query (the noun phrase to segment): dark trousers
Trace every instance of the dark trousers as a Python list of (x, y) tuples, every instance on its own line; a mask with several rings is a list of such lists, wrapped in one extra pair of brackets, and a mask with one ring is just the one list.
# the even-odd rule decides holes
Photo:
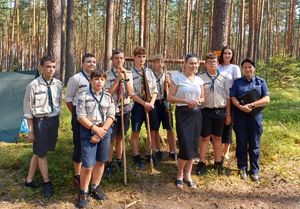
[(73, 136), (73, 146), (74, 144), (72, 160), (76, 163), (82, 162), (81, 161), (81, 148), (80, 131), (80, 124), (77, 119), (76, 108), (76, 106), (73, 106), (72, 113), (72, 117), (71, 121)]
[(249, 114), (243, 113), (240, 111), (235, 113), (234, 120), (234, 130), (236, 134), (236, 149), (237, 165), (239, 169), (243, 169), (247, 170), (248, 160), (248, 153), (250, 160), (250, 174), (257, 174), (259, 171), (260, 147), (260, 138), (263, 130), (262, 127), (262, 113), (254, 117)]

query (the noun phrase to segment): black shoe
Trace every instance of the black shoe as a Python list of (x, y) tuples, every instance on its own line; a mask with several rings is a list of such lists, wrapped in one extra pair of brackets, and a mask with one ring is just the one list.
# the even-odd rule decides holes
[(123, 169), (123, 163), (121, 159), (116, 159), (116, 163), (119, 171), (122, 171)]
[(104, 177), (107, 178), (111, 178), (114, 172), (113, 163), (111, 162), (106, 162), (105, 169)]
[(49, 198), (50, 197), (54, 194), (51, 181), (47, 182), (46, 181), (43, 185), (43, 193), (45, 198)]
[(80, 175), (75, 175), (74, 178), (73, 183), (74, 181), (74, 186), (76, 189), (80, 189)]
[(255, 182), (259, 180), (259, 175), (257, 174), (253, 174), (250, 176), (251, 180)]
[(203, 176), (206, 172), (206, 164), (203, 162), (199, 162), (197, 166), (197, 173), (199, 176)]
[(247, 171), (244, 169), (240, 169), (239, 171), (239, 175), (242, 180), (246, 180), (247, 178)]
[(24, 184), (25, 187), (35, 189), (39, 187), (39, 185), (34, 181), (29, 182), (29, 184), (26, 180)]
[(88, 203), (87, 199), (88, 195), (88, 193), (83, 191), (84, 190), (80, 190), (79, 194), (78, 194), (76, 206), (78, 208), (86, 208)]
[(173, 160), (175, 160), (175, 153), (169, 152), (169, 158)]
[(157, 151), (155, 155), (156, 160), (158, 164), (161, 164), (163, 157), (163, 152), (161, 151)]
[(99, 185), (98, 186), (92, 185), (90, 187), (90, 193), (91, 197), (93, 197), (95, 199), (101, 201), (99, 200), (103, 200), (107, 198), (107, 197), (101, 189)]
[(218, 162), (215, 162), (215, 168), (217, 171), (219, 176), (220, 175), (224, 174), (224, 169), (222, 165), (222, 161)]
[(142, 159), (140, 155), (136, 155), (135, 157), (134, 155), (134, 165), (139, 169), (143, 169), (145, 166), (143, 162), (142, 163)]

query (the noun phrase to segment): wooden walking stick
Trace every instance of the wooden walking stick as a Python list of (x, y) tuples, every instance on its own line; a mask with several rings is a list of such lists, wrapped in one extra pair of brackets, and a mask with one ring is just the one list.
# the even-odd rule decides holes
[[(168, 115), (168, 119), (170, 126), (171, 130), (173, 130), (173, 126), (172, 113), (171, 105), (169, 101), (167, 100), (169, 89), (169, 87), (167, 83), (167, 71), (165, 68), (164, 72), (165, 70), (165, 77), (164, 94), (164, 98), (163, 96), (164, 103), (166, 110), (166, 111)], [(173, 141), (175, 148), (175, 161), (177, 167), (178, 165), (177, 155), (176, 146), (176, 140), (174, 134), (173, 136)]]
[[(151, 171), (153, 174), (154, 170), (153, 158), (152, 155), (153, 155), (152, 150), (152, 144), (150, 128), (150, 123), (149, 114), (146, 110), (145, 112), (146, 118), (147, 134), (147, 138), (149, 145), (149, 153), (150, 161)], [(143, 95), (147, 96), (146, 97), (146, 102), (150, 102), (151, 98), (149, 87), (147, 82), (146, 73), (145, 69), (143, 68), (142, 67), (143, 75), (143, 90), (145, 91)]]
[(121, 129), (122, 135), (123, 153), (123, 171), (124, 181), (124, 185), (127, 185), (127, 169), (126, 152), (125, 134), (124, 119), (124, 96), (123, 85), (123, 81), (121, 80), (119, 84), (120, 91), (120, 95), (119, 99), (121, 103)]

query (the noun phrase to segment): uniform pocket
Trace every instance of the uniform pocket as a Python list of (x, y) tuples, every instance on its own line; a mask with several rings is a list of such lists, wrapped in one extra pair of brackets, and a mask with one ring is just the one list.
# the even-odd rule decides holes
[(94, 100), (87, 100), (86, 103), (86, 112), (88, 113), (92, 113), (94, 111), (96, 104)]
[(36, 93), (35, 96), (35, 107), (41, 107), (46, 105), (47, 100), (47, 96), (45, 92), (41, 92), (43, 93)]

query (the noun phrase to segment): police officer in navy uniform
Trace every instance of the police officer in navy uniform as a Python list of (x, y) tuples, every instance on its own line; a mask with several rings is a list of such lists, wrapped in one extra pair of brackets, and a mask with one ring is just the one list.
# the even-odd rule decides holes
[[(259, 178), (259, 169), (260, 147), (260, 138), (263, 130), (262, 123), (263, 118), (262, 115), (261, 107), (263, 107), (270, 102), (269, 91), (265, 80), (256, 76), (255, 75), (255, 62), (248, 58), (246, 58), (241, 63), (244, 76), (242, 78), (235, 80), (232, 87), (230, 91), (230, 95), (234, 106), (234, 128), (236, 135), (236, 141), (237, 145), (236, 149), (237, 165), (240, 172), (240, 176), (243, 180), (247, 178), (248, 153), (250, 160), (250, 176), (253, 181), (257, 181)], [(249, 94), (249, 92), (254, 89), (255, 89), (259, 95), (259, 99), (248, 104), (244, 104), (241, 99), (242, 95)]]

